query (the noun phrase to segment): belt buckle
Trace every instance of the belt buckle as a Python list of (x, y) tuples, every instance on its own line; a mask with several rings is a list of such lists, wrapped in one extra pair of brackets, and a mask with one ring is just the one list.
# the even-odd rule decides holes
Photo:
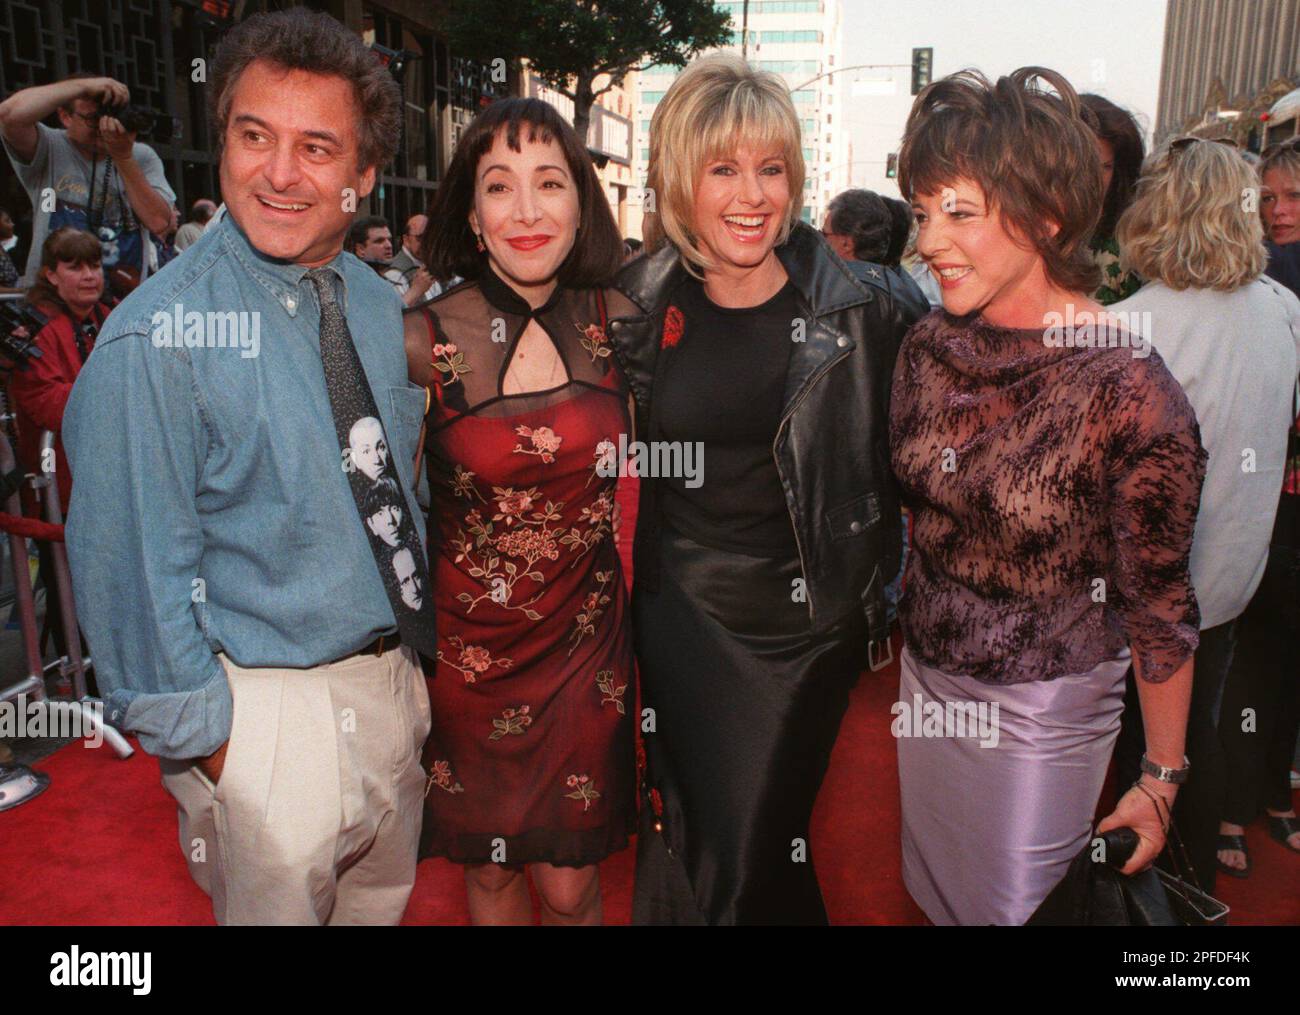
[(380, 635), (376, 641), (376, 646), (374, 654), (377, 657), (382, 656), (384, 649), (384, 643), (387, 635)]
[(890, 664), (894, 658), (892, 647), (892, 639), (887, 635), (883, 640), (886, 647), (886, 656), (882, 659), (877, 659), (875, 646), (879, 643), (876, 641), (868, 641), (868, 659), (870, 672), (877, 672)]

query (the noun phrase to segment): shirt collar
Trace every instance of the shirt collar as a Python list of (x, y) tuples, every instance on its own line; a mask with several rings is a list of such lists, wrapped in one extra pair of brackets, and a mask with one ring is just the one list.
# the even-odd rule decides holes
[(539, 316), (552, 308), (559, 300), (562, 287), (557, 284), (545, 303), (534, 310), (528, 302), (494, 272), (490, 266), (485, 264), (483, 273), (478, 280), (480, 289), (487, 300), (495, 309), (525, 317)]
[[(303, 302), (301, 286), (309, 269), (305, 266), (269, 257), (254, 248), (228, 212), (217, 226), (227, 250), (233, 255), (257, 282), (263, 286), (291, 317), (295, 317)], [(324, 266), (335, 272), (345, 283), (341, 251)]]

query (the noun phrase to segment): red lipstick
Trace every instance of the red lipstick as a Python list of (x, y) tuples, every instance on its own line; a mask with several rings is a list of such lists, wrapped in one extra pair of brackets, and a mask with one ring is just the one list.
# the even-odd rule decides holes
[(533, 250), (541, 247), (550, 242), (553, 237), (547, 235), (540, 234), (536, 235), (512, 237), (507, 239), (507, 243), (517, 250)]

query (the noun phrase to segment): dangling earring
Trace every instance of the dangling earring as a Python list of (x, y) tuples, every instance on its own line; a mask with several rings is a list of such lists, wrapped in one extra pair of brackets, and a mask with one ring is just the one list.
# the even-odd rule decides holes
[(476, 234), (476, 244), (478, 252), (485, 252), (485, 246), (482, 240), (481, 234)]

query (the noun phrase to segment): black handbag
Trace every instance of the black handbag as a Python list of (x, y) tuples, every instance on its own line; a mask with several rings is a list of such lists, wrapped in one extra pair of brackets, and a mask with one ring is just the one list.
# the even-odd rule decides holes
[[(1103, 860), (1095, 859), (1095, 838), (1073, 859), (1067, 873), (1028, 920), (1026, 926), (1194, 926), (1225, 925), (1229, 907), (1199, 890), (1181, 841), (1171, 823), (1167, 849), (1178, 873), (1171, 874), (1153, 867), (1129, 876), (1119, 873), (1139, 844), (1138, 834), (1129, 828), (1115, 828), (1097, 837), (1104, 841)], [(1182, 853), (1182, 865), (1175, 857)], [(1185, 864), (1187, 876), (1181, 872)]]

